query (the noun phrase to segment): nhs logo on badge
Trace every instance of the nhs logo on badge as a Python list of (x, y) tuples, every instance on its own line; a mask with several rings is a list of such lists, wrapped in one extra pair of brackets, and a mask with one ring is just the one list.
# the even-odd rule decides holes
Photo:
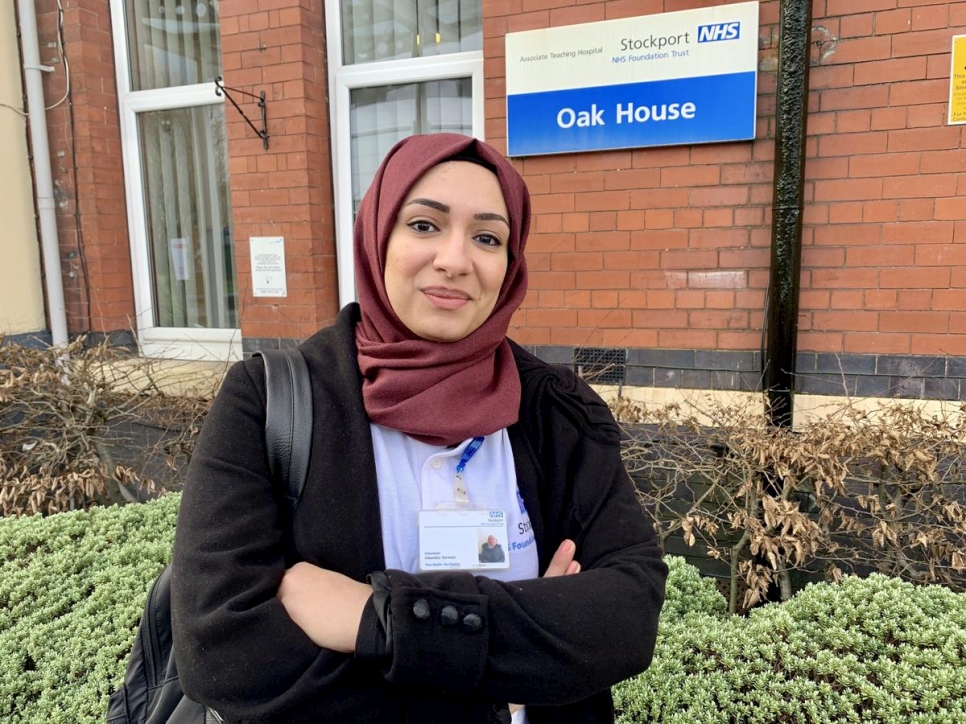
[(737, 40), (740, 36), (740, 22), (736, 21), (732, 22), (704, 25), (698, 26), (697, 42), (701, 43), (728, 40)]

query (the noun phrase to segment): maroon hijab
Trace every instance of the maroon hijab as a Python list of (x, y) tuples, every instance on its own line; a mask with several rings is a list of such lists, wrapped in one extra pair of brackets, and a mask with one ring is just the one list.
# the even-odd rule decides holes
[[(370, 420), (434, 445), (451, 445), (473, 436), (490, 434), (517, 421), (520, 398), (520, 380), (506, 336), (512, 314), (523, 301), (527, 287), (527, 273), (523, 253), (530, 222), (530, 197), (522, 177), (500, 153), (481, 141), (458, 134), (442, 133), (407, 137), (392, 148), (380, 166), (360, 206), (354, 229), (355, 277), (362, 318), (355, 330), (359, 364), (363, 377), (363, 400)], [(386, 248), (400, 208), (413, 185), (431, 168), (456, 156), (461, 160), (476, 159), (497, 175), (510, 217), (509, 257), (506, 275), (492, 314), (480, 327), (463, 339), (455, 342), (432, 342), (416, 336), (397, 318), (388, 299), (384, 281)]]

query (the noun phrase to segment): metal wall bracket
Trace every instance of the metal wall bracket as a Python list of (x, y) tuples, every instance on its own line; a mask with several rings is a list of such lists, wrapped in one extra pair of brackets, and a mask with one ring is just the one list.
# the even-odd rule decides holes
[[(269, 145), (269, 138), (267, 130), (266, 96), (263, 90), (257, 95), (240, 89), (228, 87), (224, 85), (222, 77), (220, 76), (215, 79), (215, 95), (227, 98), (251, 128), (262, 140), (264, 149), (268, 151)], [(261, 129), (257, 128), (244, 112), (236, 101), (229, 95), (228, 91), (259, 99), (258, 106), (260, 110), (261, 122)]]

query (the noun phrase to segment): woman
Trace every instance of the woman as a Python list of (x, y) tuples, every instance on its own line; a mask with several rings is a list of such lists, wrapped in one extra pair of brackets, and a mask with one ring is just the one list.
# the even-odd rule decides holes
[[(173, 604), (176, 655), (185, 693), (235, 722), (509, 722), (512, 701), (514, 722), (612, 722), (611, 685), (646, 668), (651, 658), (667, 569), (620, 460), (618, 428), (602, 401), (572, 374), (547, 366), (505, 338), (511, 317), (526, 293), (525, 245), (530, 213), (527, 187), (512, 165), (485, 143), (452, 133), (407, 138), (389, 151), (360, 207), (354, 234), (358, 302), (343, 309), (336, 322), (301, 345), (313, 378), (313, 443), (306, 487), (291, 525), (284, 521), (267, 466), (264, 440), (264, 372), (255, 358), (232, 367), (199, 438), (182, 501), (174, 555)], [(489, 534), (507, 543), (504, 562), (478, 563), (479, 540)]]

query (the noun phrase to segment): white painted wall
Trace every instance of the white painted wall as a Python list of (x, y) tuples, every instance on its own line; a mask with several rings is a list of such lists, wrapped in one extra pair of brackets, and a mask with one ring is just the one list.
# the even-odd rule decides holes
[(26, 136), (27, 118), (9, 107), (23, 110), (23, 94), (14, 2), (0, 3), (0, 160), (0, 279), (0, 333), (14, 334), (46, 330), (39, 247), (35, 220), (34, 202)]

